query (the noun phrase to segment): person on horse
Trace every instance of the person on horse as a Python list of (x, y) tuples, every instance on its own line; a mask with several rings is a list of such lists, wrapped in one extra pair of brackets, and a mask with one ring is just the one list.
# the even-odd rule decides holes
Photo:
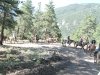
[(90, 45), (88, 46), (88, 50), (90, 53), (90, 57), (91, 55), (91, 54), (95, 51), (96, 47), (95, 43), (96, 45), (96, 40), (92, 40)]
[(90, 46), (89, 44), (89, 48), (91, 47), (95, 47), (93, 46), (97, 47), (94, 45), (96, 44), (96, 40), (92, 40)]
[(37, 44), (39, 40), (39, 36), (37, 35), (36, 35), (36, 42)]
[(99, 47), (95, 50), (94, 55), (96, 57), (98, 52), (100, 52), (100, 44), (99, 42)]
[(69, 45), (70, 41), (70, 36), (68, 36), (67, 38), (67, 42)]
[(83, 42), (83, 38), (81, 37), (79, 41), (80, 46), (82, 46)]

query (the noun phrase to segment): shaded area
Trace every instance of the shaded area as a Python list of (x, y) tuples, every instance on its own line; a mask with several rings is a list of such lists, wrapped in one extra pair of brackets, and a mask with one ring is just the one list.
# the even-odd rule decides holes
[[(53, 74), (58, 75), (97, 75), (97, 74), (100, 70), (100, 64), (97, 64), (93, 63), (93, 57), (90, 57), (88, 53), (87, 55), (84, 51), (84, 50), (77, 48), (66, 47), (62, 47), (60, 44), (59, 47), (57, 43), (55, 46), (51, 47), (50, 47), (48, 43), (48, 46), (44, 44), (40, 47), (38, 48), (31, 47), (27, 48), (15, 47), (13, 47), (13, 49), (17, 49), (19, 51), (25, 50), (25, 52), (30, 51), (32, 52), (37, 51), (40, 53), (45, 52), (47, 52), (46, 55), (41, 56), (41, 57), (46, 58), (50, 56), (50, 54), (51, 54), (55, 51), (59, 56), (63, 58), (63, 61), (57, 62), (53, 64), (52, 65), (53, 69), (54, 67), (55, 73)], [(43, 75), (47, 75), (49, 74), (45, 74)], [(4, 46), (5, 48), (7, 47), (5, 46)], [(9, 48), (8, 45), (7, 48)], [(51, 75), (53, 75), (52, 73)], [(87, 60), (89, 61), (86, 61)]]

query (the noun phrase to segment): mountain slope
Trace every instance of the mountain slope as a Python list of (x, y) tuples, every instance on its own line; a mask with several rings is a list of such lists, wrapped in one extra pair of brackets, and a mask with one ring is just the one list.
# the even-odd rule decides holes
[(99, 23), (100, 17), (99, 13), (100, 15), (100, 4), (93, 3), (90, 3), (86, 4), (73, 4), (68, 6), (57, 8), (55, 10), (57, 16), (58, 22), (58, 24), (62, 32), (64, 38), (65, 37), (69, 35), (75, 31), (80, 24), (80, 23), (86, 15), (91, 14), (95, 15), (97, 19), (98, 24)]

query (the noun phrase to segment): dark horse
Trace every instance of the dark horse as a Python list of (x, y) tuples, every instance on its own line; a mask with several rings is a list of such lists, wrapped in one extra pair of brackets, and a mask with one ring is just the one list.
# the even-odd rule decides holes
[(66, 42), (68, 45), (68, 46), (72, 44), (73, 43), (75, 47), (75, 41), (70, 39), (70, 36), (68, 36)]
[(77, 43), (75, 41), (70, 39), (71, 40), (67, 40), (67, 42), (68, 46), (72, 44), (73, 43), (75, 47), (75, 43)]
[(68, 45), (69, 46), (70, 46), (72, 42), (73, 43), (75, 47), (75, 41), (70, 39), (69, 40), (63, 39), (62, 41), (62, 45), (65, 46), (66, 46), (66, 42)]
[(62, 46), (66, 46), (66, 41), (68, 40), (63, 39), (62, 42)]
[(78, 45), (79, 46), (83, 49), (84, 49), (84, 46), (87, 45), (88, 47), (89, 42), (88, 42), (76, 41), (75, 44), (76, 49)]

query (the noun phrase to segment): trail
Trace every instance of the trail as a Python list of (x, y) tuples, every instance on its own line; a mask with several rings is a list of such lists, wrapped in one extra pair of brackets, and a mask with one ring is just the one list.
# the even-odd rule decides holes
[(39, 44), (33, 43), (35, 44), (29, 43), (27, 44), (5, 44), (3, 45), (13, 46), (20, 47), (24, 47), (28, 48), (26, 47), (30, 48), (28, 47), (34, 48), (38, 48), (36, 49), (40, 48), (50, 50), (55, 50), (59, 51), (59, 53), (67, 57), (69, 57), (69, 58), (71, 62), (72, 63), (68, 65), (64, 65), (67, 67), (63, 69), (58, 72), (57, 71), (57, 75), (97, 75), (98, 73), (99, 71), (100, 73), (100, 64), (98, 64), (94, 63), (93, 59), (93, 55), (91, 58), (88, 53), (87, 55), (83, 50), (78, 48), (76, 49), (77, 48), (66, 47), (62, 47), (60, 43), (58, 44), (59, 43), (52, 44), (54, 43), (50, 44), (45, 44), (37, 43)]
[(63, 50), (62, 53), (63, 51), (65, 55), (66, 53), (67, 57), (68, 55), (72, 63), (71, 64), (66, 66), (65, 64), (66, 68), (65, 69), (60, 71), (60, 72), (57, 73), (57, 75), (97, 75), (100, 70), (100, 63), (98, 66), (95, 62), (94, 64), (93, 57), (90, 57), (89, 54), (83, 53), (85, 52), (81, 49), (67, 48), (61, 49)]

